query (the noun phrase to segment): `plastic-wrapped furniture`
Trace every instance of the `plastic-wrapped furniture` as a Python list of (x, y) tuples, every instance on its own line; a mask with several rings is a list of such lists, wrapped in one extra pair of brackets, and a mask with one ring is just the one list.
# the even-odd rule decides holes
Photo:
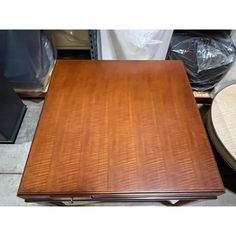
[(218, 93), (226, 87), (233, 84), (236, 84), (236, 60), (235, 60), (232, 65), (228, 71), (223, 77), (215, 86), (213, 90), (212, 90), (210, 94), (212, 98), (213, 97), (216, 96), (217, 92)]
[(0, 33), (0, 76), (5, 77), (14, 89), (19, 92), (45, 92), (47, 89), (52, 71), (55, 63), (55, 57), (53, 47), (51, 42), (47, 34), (42, 31), (38, 30), (2, 30)]
[(214, 87), (227, 72), (235, 59), (235, 48), (229, 31), (175, 31), (173, 34), (168, 52), (167, 58), (173, 60), (182, 60), (185, 66), (193, 90), (200, 91), (204, 91), (213, 89)]
[[(214, 88), (211, 92), (211, 97), (213, 97), (223, 89), (228, 86), (234, 84), (236, 84), (236, 60), (235, 60), (232, 65), (228, 71), (220, 81), (216, 84)], [(236, 30), (232, 30), (231, 35), (232, 40), (234, 44), (235, 47), (236, 45)]]
[(173, 31), (174, 30), (99, 30), (97, 37), (98, 41), (97, 45), (98, 53), (98, 59), (107, 60), (164, 60), (167, 52)]
[(89, 43), (88, 34), (88, 30), (52, 30), (48, 32), (53, 38), (54, 43), (56, 48), (65, 50), (66, 49), (72, 50), (85, 49), (89, 49)]

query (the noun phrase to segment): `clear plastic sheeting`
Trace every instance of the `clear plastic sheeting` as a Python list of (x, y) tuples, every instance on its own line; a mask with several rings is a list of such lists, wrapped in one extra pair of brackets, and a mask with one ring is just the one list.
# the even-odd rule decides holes
[(175, 32), (170, 43), (168, 54), (168, 58), (174, 60), (182, 60), (184, 64), (189, 77), (190, 82), (193, 89), (199, 91), (204, 91), (213, 89), (215, 85), (229, 69), (231, 65), (235, 59), (235, 48), (232, 40), (229, 34), (219, 33), (207, 34), (192, 32)]
[[(214, 88), (211, 92), (210, 94), (212, 98), (218, 93), (226, 87), (232, 85), (232, 84), (236, 84), (236, 59), (228, 71), (220, 81), (216, 84)], [(236, 45), (236, 30), (233, 30), (231, 34), (231, 37), (235, 47)]]
[(49, 32), (52, 36), (54, 40), (55, 44), (58, 49), (89, 49), (88, 30), (51, 30), (53, 31), (49, 31)]
[(39, 30), (5, 30), (0, 32), (0, 69), (0, 75), (6, 78), (11, 84), (14, 89), (18, 91), (43, 92), (46, 90), (49, 83), (51, 73), (55, 63), (55, 58), (51, 42), (45, 33)]
[(171, 30), (101, 30), (99, 40), (100, 38), (100, 54), (99, 59), (106, 60), (153, 60), (151, 59), (163, 60), (165, 59), (173, 31)]
[(234, 61), (235, 53), (234, 55), (234, 50), (231, 44), (229, 45), (226, 43), (220, 43), (214, 40), (211, 40), (207, 41), (199, 41), (197, 47), (197, 53), (198, 73), (205, 70), (208, 70), (220, 67), (223, 65), (227, 65), (232, 63)]
[(234, 62), (227, 73), (225, 75), (215, 86), (213, 90), (211, 91), (210, 95), (212, 98), (218, 93), (226, 87), (233, 84), (236, 84), (236, 59)]

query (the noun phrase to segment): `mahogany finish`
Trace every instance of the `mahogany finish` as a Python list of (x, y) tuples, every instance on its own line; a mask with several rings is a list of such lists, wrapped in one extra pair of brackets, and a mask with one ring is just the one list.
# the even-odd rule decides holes
[(224, 188), (207, 137), (183, 64), (179, 61), (91, 61), (59, 60), (55, 68), (29, 155), (18, 192), (19, 196), (29, 201), (47, 199), (66, 199), (75, 198), (96, 200), (123, 199), (142, 199), (153, 200), (213, 198), (224, 192)]

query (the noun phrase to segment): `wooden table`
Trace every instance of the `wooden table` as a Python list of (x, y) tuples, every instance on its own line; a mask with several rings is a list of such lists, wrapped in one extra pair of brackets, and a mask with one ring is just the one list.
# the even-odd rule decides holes
[(28, 201), (64, 201), (71, 200), (108, 201), (138, 201), (183, 200), (209, 198), (215, 198), (224, 192), (222, 181), (195, 101), (182, 63), (178, 61), (92, 61), (62, 60), (57, 63), (37, 128), (18, 192), (18, 196)]

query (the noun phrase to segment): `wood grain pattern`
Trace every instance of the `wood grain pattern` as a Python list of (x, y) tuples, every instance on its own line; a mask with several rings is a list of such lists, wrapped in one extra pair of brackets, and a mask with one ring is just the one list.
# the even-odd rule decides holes
[(56, 66), (27, 162), (17, 196), (25, 198), (36, 196), (84, 196), (94, 194), (154, 194), (158, 196), (183, 196), (191, 194), (200, 198), (206, 194), (217, 196), (224, 191), (221, 179), (213, 156), (210, 147), (183, 65), (180, 61), (93, 61), (59, 60)]

